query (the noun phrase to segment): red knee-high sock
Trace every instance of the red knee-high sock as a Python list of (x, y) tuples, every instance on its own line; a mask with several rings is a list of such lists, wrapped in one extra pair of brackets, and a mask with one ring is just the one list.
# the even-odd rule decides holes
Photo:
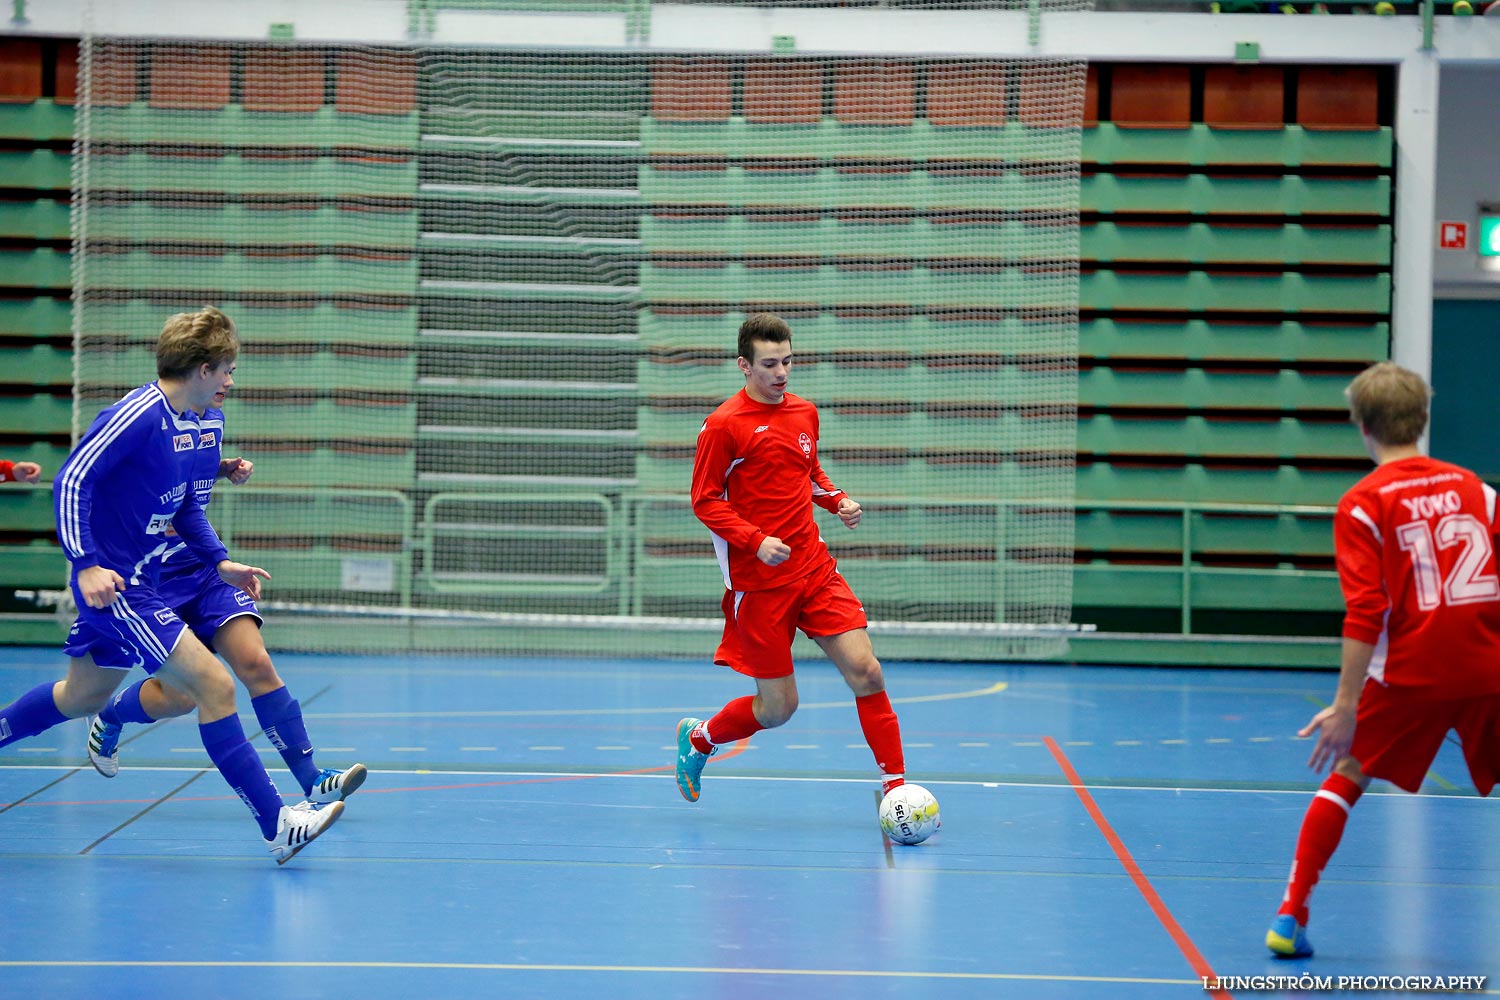
[(748, 737), (766, 728), (756, 719), (753, 710), (754, 698), (749, 695), (729, 701), (721, 710), (705, 723), (694, 730), (690, 737), (695, 748), (704, 753), (710, 753), (716, 745), (732, 743)]
[(1294, 914), (1297, 923), (1306, 925), (1309, 915), (1307, 902), (1324, 869), (1340, 842), (1350, 810), (1363, 792), (1359, 785), (1336, 773), (1329, 776), (1316, 794), (1305, 815), (1301, 828), (1286, 892), (1278, 914)]
[(904, 782), (904, 756), (898, 721), (886, 692), (883, 690), (872, 694), (856, 697), (855, 702), (863, 734), (874, 755), (877, 764), (883, 775), (883, 790), (888, 791)]

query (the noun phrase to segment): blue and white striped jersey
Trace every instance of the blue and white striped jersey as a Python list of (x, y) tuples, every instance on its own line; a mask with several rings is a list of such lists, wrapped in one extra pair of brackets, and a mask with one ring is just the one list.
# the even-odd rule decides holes
[(228, 554), (208, 520), (196, 492), (189, 488), (195, 473), (202, 428), (197, 414), (176, 412), (155, 382), (136, 389), (100, 413), (58, 471), (54, 484), (54, 503), (59, 539), (76, 581), (77, 571), (96, 565), (112, 569), (130, 581), (156, 578), (155, 562), (167, 546), (166, 529), (170, 524), (200, 559), (214, 566)]

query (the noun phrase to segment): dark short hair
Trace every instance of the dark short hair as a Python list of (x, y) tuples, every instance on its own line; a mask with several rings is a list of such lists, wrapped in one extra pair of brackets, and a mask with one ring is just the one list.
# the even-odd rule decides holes
[(1352, 420), (1363, 428), (1376, 442), (1391, 446), (1415, 444), (1427, 426), (1431, 391), (1420, 375), (1393, 362), (1383, 361), (1369, 367), (1359, 374), (1345, 390)]
[(167, 378), (186, 378), (206, 362), (213, 370), (236, 359), (239, 347), (235, 324), (220, 310), (210, 305), (198, 311), (175, 314), (166, 321), (159, 338), (156, 351), (158, 377)]
[(758, 341), (780, 344), (790, 342), (791, 332), (789, 325), (780, 317), (769, 313), (757, 313), (747, 318), (739, 328), (738, 339), (738, 356), (754, 362), (754, 343)]

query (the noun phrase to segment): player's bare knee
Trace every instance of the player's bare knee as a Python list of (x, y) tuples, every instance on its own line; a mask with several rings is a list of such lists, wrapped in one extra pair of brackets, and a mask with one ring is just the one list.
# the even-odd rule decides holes
[(262, 650), (257, 653), (243, 659), (231, 660), (230, 664), (236, 676), (254, 698), (285, 686), (276, 671), (272, 660), (268, 652)]
[(764, 714), (757, 712), (756, 717), (763, 727), (768, 729), (777, 728), (785, 724), (791, 717), (795, 709), (789, 710), (766, 710)]
[(235, 710), (235, 683), (229, 672), (221, 667), (215, 670), (205, 671), (194, 678), (195, 689), (192, 693), (201, 715), (214, 718), (221, 717)]
[(768, 698), (763, 695), (759, 697), (753, 711), (757, 720), (764, 728), (776, 728), (785, 724), (798, 708), (798, 699), (795, 692), (788, 696), (777, 698)]
[(1367, 787), (1370, 782), (1369, 777), (1365, 775), (1359, 762), (1351, 756), (1346, 755), (1337, 762), (1333, 768), (1334, 772), (1359, 786), (1362, 790)]
[(847, 666), (843, 672), (847, 683), (856, 696), (863, 696), (879, 692), (885, 688), (882, 668), (877, 658), (870, 656)]

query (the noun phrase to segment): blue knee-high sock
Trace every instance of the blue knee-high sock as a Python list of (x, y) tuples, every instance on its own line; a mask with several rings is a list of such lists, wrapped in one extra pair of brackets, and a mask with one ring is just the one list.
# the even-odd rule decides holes
[(31, 689), (14, 702), (0, 710), (0, 747), (38, 734), (68, 720), (57, 708), (52, 693), (55, 681), (48, 681)]
[(111, 724), (120, 725), (131, 723), (150, 723), (158, 721), (144, 711), (140, 698), (140, 691), (146, 681), (144, 679), (117, 693), (99, 714), (104, 721)]
[(201, 738), (206, 751), (229, 785), (243, 800), (259, 824), (265, 839), (271, 839), (276, 833), (282, 800), (277, 789), (257, 754), (246, 738), (238, 716), (233, 715), (199, 726)]
[(290, 695), (285, 685), (251, 700), (251, 704), (268, 740), (278, 751), (305, 792), (309, 794), (320, 773), (314, 762), (312, 745), (304, 724), (299, 702)]

